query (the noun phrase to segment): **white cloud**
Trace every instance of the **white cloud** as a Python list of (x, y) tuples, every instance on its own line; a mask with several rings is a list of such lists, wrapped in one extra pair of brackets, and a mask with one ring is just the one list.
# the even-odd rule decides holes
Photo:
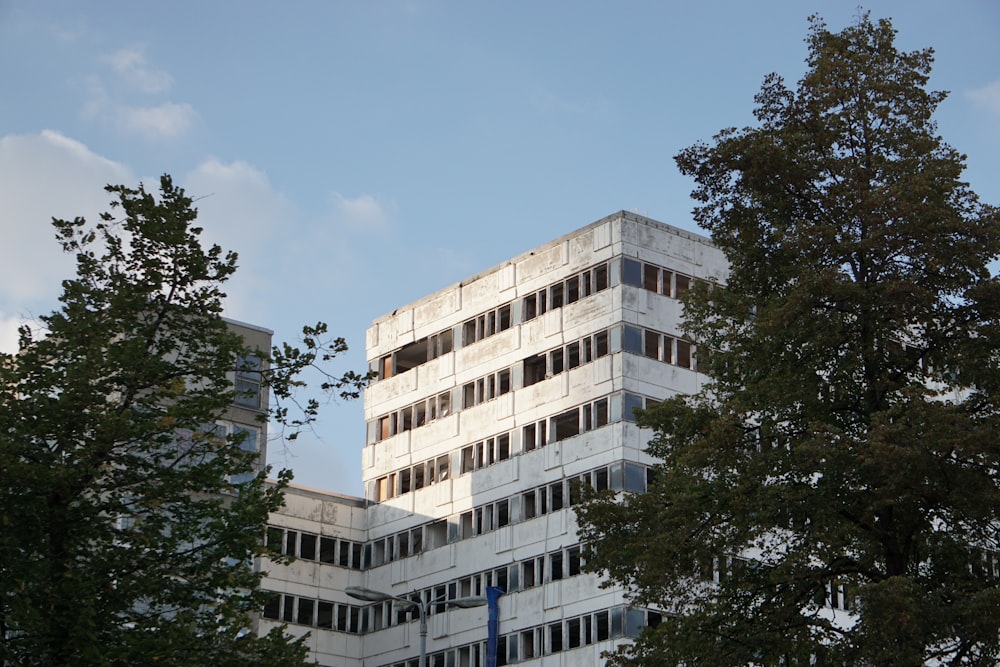
[(967, 95), (974, 103), (984, 108), (991, 113), (1000, 116), (1000, 79), (980, 88), (968, 92)]
[(391, 212), (394, 207), (390, 204), (383, 204), (370, 194), (364, 194), (352, 199), (334, 191), (333, 196), (334, 210), (333, 214), (335, 223), (343, 228), (357, 232), (372, 232), (381, 233), (391, 228)]
[(204, 162), (178, 182), (194, 200), (198, 213), (197, 224), (204, 228), (203, 239), (206, 244), (217, 244), (226, 250), (235, 250), (238, 254), (240, 268), (227, 287), (227, 315), (244, 321), (261, 322), (266, 318), (262, 306), (272, 300), (267, 295), (289, 289), (289, 285), (277, 284), (272, 275), (285, 272), (280, 254), (284, 235), (297, 226), (293, 207), (283, 195), (274, 189), (265, 173), (247, 162), (237, 161), (226, 163), (213, 158)]
[(197, 120), (197, 115), (191, 105), (184, 103), (176, 103), (169, 102), (151, 107), (136, 107), (118, 106), (115, 113), (119, 119), (121, 127), (131, 132), (140, 134), (153, 139), (169, 139), (178, 137), (187, 133)]
[(74, 275), (73, 259), (63, 253), (54, 237), (51, 222), (52, 217), (71, 219), (79, 215), (95, 222), (100, 212), (107, 210), (111, 198), (102, 188), (109, 183), (134, 183), (136, 179), (126, 166), (94, 153), (81, 143), (54, 131), (47, 130), (37, 135), (9, 135), (0, 137), (0, 232), (7, 241), (0, 245), (0, 345), (7, 346), (12, 340), (21, 316), (27, 317), (52, 310), (63, 279)]
[(145, 94), (166, 93), (173, 84), (173, 77), (167, 72), (151, 68), (148, 64), (142, 49), (134, 47), (120, 50), (103, 58), (117, 75), (129, 85)]
[[(81, 82), (87, 98), (81, 113), (83, 118), (102, 122), (132, 135), (138, 135), (150, 140), (172, 140), (187, 134), (197, 123), (199, 116), (190, 103), (164, 101), (156, 104), (134, 103), (122, 99), (120, 86), (117, 93), (110, 92), (103, 79), (96, 75), (91, 75)], [(174, 80), (168, 73), (149, 67), (141, 50), (133, 48), (120, 50), (102, 59), (126, 85), (125, 92), (131, 90), (146, 94), (159, 94), (168, 92)]]

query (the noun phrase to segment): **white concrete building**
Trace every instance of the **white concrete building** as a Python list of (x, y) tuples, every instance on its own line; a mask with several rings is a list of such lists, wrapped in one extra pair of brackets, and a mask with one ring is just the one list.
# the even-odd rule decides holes
[[(366, 604), (345, 596), (344, 587), (358, 585), (399, 596), (420, 592), (428, 600), (483, 595), (487, 586), (501, 586), (499, 664), (596, 665), (601, 653), (660, 617), (655, 611), (627, 608), (620, 590), (600, 590), (598, 577), (579, 573), (585, 553), (576, 536), (574, 479), (595, 487), (641, 492), (646, 487), (648, 458), (642, 450), (650, 435), (634, 425), (632, 409), (698, 388), (697, 350), (680, 336), (680, 295), (696, 280), (725, 280), (724, 256), (704, 238), (631, 213), (619, 212), (377, 319), (367, 333), (367, 356), (380, 376), (365, 393), (367, 440), (363, 457), (364, 501), (296, 488), (289, 494), (287, 510), (273, 517), (271, 538), (301, 559), (289, 567), (274, 567), (265, 586), (281, 593), (264, 613), (263, 628), (284, 619), (293, 632), (311, 631), (310, 645), (320, 665), (416, 666), (418, 623), (386, 603)], [(486, 608), (450, 609), (434, 604), (428, 643), (429, 666), (485, 665)]]

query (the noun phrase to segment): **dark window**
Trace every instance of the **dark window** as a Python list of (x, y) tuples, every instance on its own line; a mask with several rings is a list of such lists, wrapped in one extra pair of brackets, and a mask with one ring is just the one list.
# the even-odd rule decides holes
[(510, 438), (509, 434), (504, 434), (497, 437), (497, 460), (507, 460), (510, 456)]
[(562, 348), (552, 351), (551, 356), (551, 373), (554, 375), (561, 373), (564, 369), (564, 352)]
[(477, 341), (476, 332), (476, 320), (474, 319), (464, 323), (463, 328), (463, 345), (467, 346)]
[(551, 296), (550, 301), (552, 309), (559, 308), (563, 306), (563, 283), (555, 284), (550, 288)]
[(609, 489), (609, 477), (607, 468), (602, 468), (595, 471), (595, 489), (599, 491)]
[(333, 611), (334, 607), (333, 603), (321, 601), (318, 603), (317, 626), (321, 628), (332, 629), (333, 625)]
[(680, 274), (675, 274), (676, 282), (675, 297), (680, 298), (687, 292), (690, 287), (691, 279), (687, 276)]
[(509, 505), (509, 500), (503, 500), (497, 502), (497, 527), (507, 526), (510, 522)]
[(296, 623), (304, 625), (313, 625), (313, 618), (314, 600), (303, 598), (299, 598), (298, 603), (298, 608), (296, 618)]
[(568, 560), (568, 576), (574, 576), (580, 574), (582, 561), (581, 560), (581, 550), (579, 546), (569, 548), (567, 552)]
[(281, 594), (274, 594), (269, 596), (265, 602), (264, 608), (262, 614), (264, 618), (278, 620), (279, 618), (281, 606)]
[(532, 294), (525, 297), (522, 303), (522, 321), (528, 321), (537, 316), (537, 300), (536, 295)]
[(334, 563), (336, 556), (336, 539), (331, 538), (320, 537), (320, 554), (319, 558), (322, 563)]
[(522, 428), (522, 446), (524, 451), (530, 451), (536, 448), (536, 424), (528, 424)]
[(522, 563), (522, 578), (525, 588), (530, 588), (536, 585), (536, 578), (535, 563), (533, 559), (529, 559)]
[(503, 331), (511, 327), (511, 309), (510, 305), (502, 306), (498, 311), (498, 331)]
[(648, 264), (643, 264), (643, 287), (647, 290), (655, 292), (659, 291), (658, 286), (658, 282), (660, 271), (658, 267)]
[(534, 518), (536, 515), (536, 491), (530, 491), (522, 494), (522, 520), (528, 520)]
[(672, 296), (672, 272), (668, 270), (664, 269), (662, 272), (661, 293), (667, 296)]
[(563, 564), (564, 560), (562, 551), (557, 551), (549, 554), (549, 577), (550, 581), (556, 581), (564, 578)]
[(535, 649), (534, 638), (535, 633), (534, 630), (528, 630), (520, 632), (521, 640), (521, 654), (524, 659), (535, 657), (536, 653)]
[(564, 503), (563, 482), (559, 481), (550, 485), (549, 489), (551, 494), (551, 511), (556, 511), (562, 509)]
[(546, 360), (544, 354), (539, 354), (524, 360), (523, 365), (523, 386), (530, 386), (545, 379), (546, 369)]
[(566, 360), (567, 368), (571, 369), (581, 365), (580, 346), (579, 342), (570, 343), (566, 348)]
[(609, 285), (608, 276), (608, 269), (607, 264), (602, 264), (594, 269), (594, 292), (606, 289)]
[(595, 334), (594, 338), (595, 342), (595, 357), (598, 358), (605, 356), (609, 353), (608, 337), (608, 333), (606, 331)]
[(638, 354), (642, 354), (643, 335), (643, 330), (629, 325), (624, 325), (623, 347), (626, 352), (630, 352)]
[(575, 302), (580, 299), (579, 280), (579, 276), (575, 276), (566, 281), (566, 301), (568, 305)]
[(351, 554), (350, 543), (342, 540), (340, 543), (339, 559), (338, 564), (343, 567), (350, 567), (350, 556)]
[(608, 611), (601, 611), (594, 614), (597, 641), (604, 641), (609, 639), (611, 635), (610, 630), (610, 619)]
[(396, 535), (396, 544), (399, 558), (407, 557), (409, 554), (409, 532), (403, 532)]
[(567, 648), (571, 649), (576, 648), (582, 645), (581, 618), (575, 618), (567, 621), (566, 625), (567, 629)]
[(649, 330), (645, 330), (644, 335), (644, 350), (645, 356), (654, 359), (659, 359), (659, 344), (661, 336), (657, 333)]
[(686, 368), (691, 368), (691, 346), (690, 342), (678, 339), (676, 342), (677, 346), (677, 354), (676, 365)]
[(605, 398), (594, 402), (594, 428), (598, 428), (606, 425), (609, 421), (609, 401)]
[(628, 258), (623, 258), (622, 269), (622, 282), (625, 284), (642, 287), (642, 264), (635, 260)]
[(508, 393), (511, 389), (511, 378), (510, 369), (498, 372), (498, 395), (502, 395)]
[(559, 652), (563, 650), (562, 622), (558, 622), (548, 625), (549, 635), (549, 647), (551, 653)]
[(634, 422), (636, 419), (634, 410), (643, 408), (643, 398), (635, 395), (627, 393), (623, 395), (623, 417), (625, 420)]
[(553, 419), (555, 435), (555, 441), (559, 441), (579, 434), (580, 430), (579, 421), (579, 410), (575, 408), (557, 416)]
[(304, 533), (301, 535), (300, 546), (300, 558), (308, 560), (315, 560), (316, 556), (317, 536), (310, 534)]

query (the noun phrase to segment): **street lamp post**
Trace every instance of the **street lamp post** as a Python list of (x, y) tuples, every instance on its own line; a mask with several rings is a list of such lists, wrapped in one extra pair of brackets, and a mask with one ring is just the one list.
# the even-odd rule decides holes
[(352, 586), (345, 589), (345, 593), (353, 598), (368, 602), (377, 602), (394, 601), (399, 607), (417, 609), (419, 620), (419, 667), (426, 667), (427, 616), (431, 605), (442, 603), (448, 606), (462, 608), (469, 608), (487, 605), (487, 598), (479, 596), (465, 597), (448, 600), (439, 597), (425, 601), (418, 591), (413, 591), (419, 601), (359, 586)]

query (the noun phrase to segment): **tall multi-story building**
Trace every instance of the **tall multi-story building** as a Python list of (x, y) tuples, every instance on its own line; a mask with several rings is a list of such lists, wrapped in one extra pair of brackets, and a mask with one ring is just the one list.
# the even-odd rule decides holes
[(273, 517), (269, 539), (300, 559), (288, 567), (274, 566), (266, 586), (278, 593), (264, 613), (263, 627), (285, 620), (293, 632), (311, 630), (310, 645), (320, 664), (414, 666), (418, 652), (415, 614), (383, 602), (368, 604), (345, 595), (347, 586), (361, 586), (400, 597), (419, 596), (430, 604), (428, 665), (447, 667), (485, 664), (486, 609), (449, 609), (447, 600), (483, 595), (489, 586), (501, 587), (498, 663), (595, 665), (601, 653), (661, 619), (658, 611), (628, 607), (620, 589), (600, 589), (598, 577), (580, 571), (587, 551), (579, 542), (573, 508), (580, 484), (629, 492), (643, 492), (652, 462), (642, 450), (651, 434), (636, 427), (632, 410), (677, 394), (698, 390), (697, 349), (680, 334), (680, 295), (697, 280), (725, 281), (726, 264), (721, 252), (702, 237), (623, 210), (377, 319), (367, 333), (367, 356), (378, 377), (365, 394), (367, 434), (363, 458), (364, 500), (293, 488), (284, 511)]

